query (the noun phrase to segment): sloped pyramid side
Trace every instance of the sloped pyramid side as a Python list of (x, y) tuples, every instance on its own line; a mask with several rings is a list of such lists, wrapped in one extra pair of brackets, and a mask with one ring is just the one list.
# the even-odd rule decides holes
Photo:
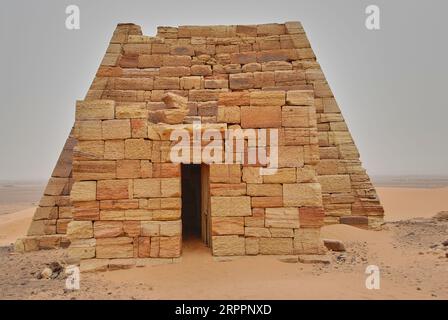
[[(60, 247), (67, 247), (70, 243), (65, 234), (68, 223), (72, 220), (72, 208), (70, 202), (70, 192), (73, 184), (72, 173), (73, 158), (76, 153), (75, 147), (77, 142), (74, 136), (73, 127), (66, 141), (56, 164), (44, 190), (44, 192), (35, 211), (30, 225), (26, 237), (18, 240), (15, 245), (17, 251), (32, 251), (42, 249), (48, 249)], [(114, 32), (106, 53), (101, 65), (107, 68), (111, 64), (110, 59), (121, 52), (123, 43), (125, 42), (129, 34), (137, 35), (141, 35), (141, 28), (133, 24), (119, 24)], [(101, 99), (102, 92), (105, 87), (105, 82), (99, 78), (95, 77), (88, 91), (84, 100)]]
[[(315, 55), (311, 48), (311, 54), (307, 55), (308, 61), (304, 60), (301, 65), (305, 71), (306, 84), (312, 85), (315, 93), (315, 103), (318, 119), (320, 159), (317, 169), (318, 179), (322, 187), (324, 206), (327, 224), (342, 223), (363, 227), (376, 228), (383, 222), (384, 211), (381, 205), (375, 189), (366, 171), (362, 166), (360, 155), (343, 116), (339, 106), (320, 66), (317, 62)], [(311, 46), (300, 23), (285, 23), (287, 33), (296, 38), (295, 47), (299, 49)]]

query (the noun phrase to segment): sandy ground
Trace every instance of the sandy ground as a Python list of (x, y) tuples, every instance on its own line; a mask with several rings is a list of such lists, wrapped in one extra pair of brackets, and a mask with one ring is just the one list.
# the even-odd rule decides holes
[[(0, 299), (448, 299), (448, 267), (447, 248), (441, 243), (448, 239), (448, 221), (437, 221), (431, 218), (437, 211), (448, 210), (448, 188), (431, 189), (401, 188), (377, 188), (386, 211), (387, 222), (382, 231), (367, 231), (344, 225), (327, 226), (322, 229), (322, 237), (342, 240), (348, 251), (340, 253), (329, 252), (332, 262), (328, 265), (316, 264), (286, 263), (273, 256), (240, 257), (227, 261), (216, 261), (202, 244), (195, 242), (185, 244), (181, 263), (81, 275), (81, 290), (73, 292), (65, 290), (65, 281), (62, 276), (51, 280), (37, 279), (37, 274), (49, 263), (55, 261), (64, 262), (64, 250), (43, 251), (16, 255), (9, 244), (25, 233), (34, 208), (0, 216)], [(379, 290), (368, 290), (365, 286), (365, 267), (372, 264), (380, 267), (381, 281)]]

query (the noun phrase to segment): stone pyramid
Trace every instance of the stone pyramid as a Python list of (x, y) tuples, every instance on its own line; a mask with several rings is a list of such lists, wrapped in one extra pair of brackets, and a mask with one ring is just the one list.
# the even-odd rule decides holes
[[(139, 26), (132, 24), (119, 24), (114, 32), (108, 48), (85, 99), (78, 102), (75, 125), (64, 147), (36, 211), (27, 236), (16, 243), (16, 250), (23, 251), (70, 246), (74, 255), (82, 259), (146, 258), (177, 257), (181, 254), (179, 188), (180, 165), (174, 165), (164, 158), (171, 144), (162, 137), (180, 120), (184, 127), (198, 119), (207, 126), (217, 128), (280, 128), (279, 144), (280, 172), (270, 178), (258, 176), (250, 166), (240, 165), (221, 167), (210, 165), (213, 254), (218, 255), (318, 253), (318, 231), (322, 224), (344, 223), (366, 228), (377, 228), (382, 222), (383, 210), (371, 181), (360, 161), (360, 156), (338, 105), (319, 65), (302, 26), (299, 22), (288, 22), (283, 24), (159, 27), (156, 37), (144, 36)], [(188, 110), (182, 115), (166, 111), (167, 93), (184, 98)], [(232, 200), (230, 204), (249, 211), (235, 218), (225, 212), (233, 210), (220, 200)], [(153, 187), (151, 179), (158, 179), (159, 194), (153, 209), (152, 196), (147, 191)], [(176, 217), (155, 217), (164, 207), (175, 211), (162, 213)], [(300, 198), (304, 196), (317, 197), (309, 206)], [(128, 213), (135, 218), (125, 218)]]

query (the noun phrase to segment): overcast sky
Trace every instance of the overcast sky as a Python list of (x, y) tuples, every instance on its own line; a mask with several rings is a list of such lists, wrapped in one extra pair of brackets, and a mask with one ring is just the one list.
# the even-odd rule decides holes
[[(446, 17), (448, 13), (448, 1), (375, 0), (307, 1), (262, 0), (148, 1), (80, 1), (42, 0), (36, 1), (2, 0), (0, 15), (1, 30), (0, 71), (1, 104), (0, 109), (0, 179), (47, 179), (55, 164), (74, 120), (75, 101), (84, 97), (102, 58), (116, 24), (122, 22), (131, 22), (141, 25), (145, 35), (155, 35), (157, 25), (250, 24), (298, 20), (302, 22), (315, 52), (345, 117), (360, 152), (364, 166), (371, 175), (401, 174), (448, 175), (447, 121), (448, 117), (448, 49)], [(70, 4), (78, 5), (81, 12), (81, 29), (71, 32), (65, 28), (65, 7)], [(370, 31), (365, 28), (365, 8), (370, 4), (377, 4), (381, 11), (381, 30)]]

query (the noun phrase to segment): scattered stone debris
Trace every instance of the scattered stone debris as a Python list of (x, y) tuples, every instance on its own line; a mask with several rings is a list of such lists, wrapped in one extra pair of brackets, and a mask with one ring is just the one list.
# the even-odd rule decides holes
[(323, 242), (326, 248), (333, 251), (341, 252), (346, 251), (345, 247), (342, 241), (334, 239), (323, 239)]
[(441, 211), (437, 213), (434, 217), (436, 220), (443, 221), (443, 220), (448, 221), (448, 211)]
[(45, 267), (39, 275), (40, 275), (39, 279), (50, 279), (53, 273), (53, 272), (49, 267)]

